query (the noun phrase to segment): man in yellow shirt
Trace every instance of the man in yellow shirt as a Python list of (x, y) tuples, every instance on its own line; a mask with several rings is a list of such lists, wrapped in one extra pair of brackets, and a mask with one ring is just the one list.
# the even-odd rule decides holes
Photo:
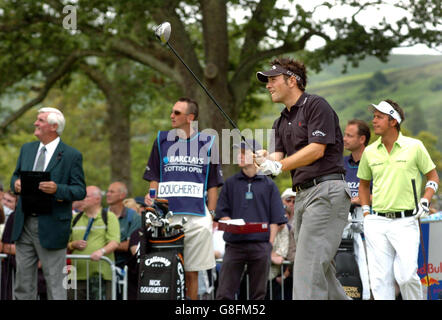
[[(90, 255), (92, 262), (80, 260), (73, 264), (76, 268), (77, 292), (77, 299), (82, 300), (87, 298), (87, 278), (91, 279), (95, 275), (99, 274), (103, 281), (102, 286), (106, 292), (106, 299), (111, 299), (111, 286), (112, 272), (110, 266), (107, 262), (99, 261), (102, 256), (106, 256), (113, 261), (115, 261), (114, 252), (118, 246), (120, 239), (120, 234), (119, 223), (114, 213), (107, 211), (107, 224), (104, 220), (101, 204), (101, 190), (95, 186), (88, 186), (86, 189), (87, 193), (86, 197), (83, 201), (84, 211), (79, 218), (74, 217), (75, 225), (72, 226), (72, 231), (68, 245), (68, 250), (72, 251), (72, 254)], [(68, 299), (74, 299), (74, 292), (69, 291), (68, 294)], [(92, 224), (88, 232), (88, 227), (91, 222)], [(92, 292), (91, 287), (88, 292)], [(95, 297), (89, 297), (90, 300)]]
[[(417, 273), (417, 262), (419, 246), (419, 232), (418, 219), (427, 216), (429, 212), (429, 204), (433, 195), (438, 189), (439, 178), (433, 162), (421, 141), (403, 136), (400, 131), (400, 125), (404, 119), (404, 113), (398, 104), (391, 100), (384, 100), (377, 105), (373, 104), (373, 121), (374, 133), (381, 137), (365, 149), (360, 162), (357, 176), (360, 177), (359, 196), (364, 214), (364, 232), (366, 237), (368, 264), (371, 288), (374, 298), (384, 300), (395, 300), (395, 291), (394, 282), (398, 282), (403, 300), (423, 300), (421, 283)], [(417, 190), (421, 190), (423, 174), (427, 179), (424, 195), (416, 208), (411, 180), (415, 178)], [(372, 196), (372, 211), (370, 215), (370, 183), (371, 179), (373, 183)]]

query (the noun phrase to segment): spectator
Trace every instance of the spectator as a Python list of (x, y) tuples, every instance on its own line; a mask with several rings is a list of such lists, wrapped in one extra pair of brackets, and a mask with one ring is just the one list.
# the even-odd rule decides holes
[(128, 198), (123, 200), (123, 205), (128, 208), (133, 210), (140, 215), (140, 210), (141, 206), (136, 202), (134, 198)]
[(10, 190), (8, 190), (8, 191), (4, 193), (1, 202), (5, 216), (5, 220), (6, 222), (8, 218), (11, 213), (15, 210), (17, 202), (17, 195), (16, 195)]
[[(346, 171), (345, 179), (351, 192), (351, 198), (350, 217), (357, 221), (363, 221), (363, 215), (358, 194), (359, 182), (357, 175), (360, 160), (365, 149), (369, 142), (371, 134), (367, 123), (361, 120), (354, 119), (348, 122), (344, 132), (343, 140), (345, 149), (351, 151), (350, 155), (344, 157), (344, 164)], [(365, 240), (363, 232), (363, 222), (357, 222), (350, 225), (353, 232), (354, 251), (359, 270), (359, 273), (363, 287), (362, 292), (362, 299), (366, 300), (370, 299), (370, 289), (365, 244)], [(371, 204), (371, 195), (370, 202)]]
[[(278, 230), (274, 241), (272, 250), (271, 255), (271, 266), (269, 274), (269, 279), (271, 282), (271, 290), (269, 287), (267, 291), (268, 293), (267, 295), (270, 299), (270, 291), (272, 292), (272, 296), (271, 296), (273, 300), (282, 300), (281, 290), (282, 288), (281, 284), (285, 279), (288, 275), (288, 271), (282, 266), (287, 257), (289, 250), (289, 245), (290, 239), (289, 228), (287, 224), (283, 224), (278, 226)], [(286, 292), (284, 292), (284, 300), (287, 299)], [(287, 284), (285, 281), (284, 286), (285, 291), (286, 291)], [(290, 291), (292, 287), (288, 286)]]
[[(278, 228), (278, 224), (284, 224), (288, 221), (284, 216), (284, 211), (278, 190), (274, 182), (268, 177), (256, 174), (256, 168), (253, 162), (252, 152), (247, 144), (243, 142), (237, 147), (241, 149), (238, 155), (238, 165), (242, 170), (228, 179), (221, 190), (216, 209), (216, 218), (221, 220), (242, 219), (246, 222), (264, 222), (270, 225), (269, 231), (261, 233), (239, 234), (224, 232), (224, 239), (226, 243), (224, 257), (221, 269), (217, 295), (217, 299), (224, 300), (224, 299), (233, 300), (240, 286), (241, 277), (246, 264), (250, 280), (250, 299), (256, 300), (265, 298), (269, 272), (272, 247)], [(261, 149), (259, 144), (252, 139), (247, 142), (257, 150)]]
[[(109, 211), (103, 212), (101, 205), (102, 198), (100, 189), (95, 186), (88, 186), (86, 198), (83, 200), (84, 204), (84, 213), (79, 213), (80, 217), (75, 217), (73, 221), (72, 230), (68, 246), (68, 250), (75, 254), (90, 255), (91, 262), (80, 260), (76, 263), (77, 291), (77, 299), (82, 300), (87, 299), (87, 277), (93, 284), (95, 279), (103, 279), (102, 287), (105, 291), (104, 295), (107, 300), (111, 300), (111, 288), (112, 272), (110, 266), (107, 262), (98, 262), (102, 256), (107, 256), (110, 260), (115, 261), (114, 252), (118, 246), (120, 238), (119, 225), (116, 216)], [(75, 293), (73, 289), (69, 289), (69, 300), (75, 299)], [(102, 292), (99, 297), (90, 294), (90, 300), (102, 300)], [(97, 289), (90, 285), (89, 291), (90, 293)], [(90, 222), (92, 222), (89, 233), (87, 228)], [(107, 214), (107, 223), (103, 217), (103, 214)]]
[(123, 269), (131, 255), (129, 251), (129, 239), (132, 233), (137, 229), (141, 227), (141, 217), (137, 214), (135, 210), (125, 207), (123, 202), (127, 196), (128, 192), (126, 185), (122, 182), (114, 182), (109, 185), (106, 195), (106, 200), (110, 211), (114, 213), (118, 219), (120, 227), (120, 242), (118, 247), (115, 252), (116, 265)]
[[(15, 212), (12, 210), (5, 225), (3, 234), (1, 239), (0, 246), (0, 252), (8, 255), (6, 259), (2, 259), (1, 268), (1, 285), (0, 300), (13, 300), (12, 289), (13, 289), (12, 282), (13, 277), (15, 273), (16, 268), (15, 249), (15, 244), (11, 241), (12, 229), (14, 222), (14, 216)], [(0, 206), (0, 211), (2, 210)]]
[[(210, 136), (196, 131), (190, 124), (197, 119), (199, 110), (197, 102), (188, 98), (180, 98), (172, 108), (171, 118), (172, 131), (160, 131), (153, 145), (143, 179), (150, 181), (150, 188), (157, 190), (157, 196), (168, 200), (169, 208), (174, 214), (171, 223), (180, 222), (184, 215), (189, 220), (184, 225), (184, 262), (186, 289), (187, 296), (194, 301), (198, 298), (198, 271), (212, 269), (215, 265), (212, 236), (212, 218), (216, 204), (218, 187), (222, 185), (222, 173), (221, 168), (218, 164), (215, 136)], [(177, 185), (182, 185), (191, 192), (180, 192), (165, 194), (164, 189), (178, 190), (183, 188), (172, 188)], [(152, 200), (147, 192), (144, 203), (151, 206)]]
[(24, 212), (23, 197), (20, 197), (17, 204), (11, 240), (15, 241), (17, 268), (15, 287), (15, 298), (19, 300), (34, 300), (37, 296), (37, 272), (39, 259), (46, 280), (48, 299), (53, 300), (66, 300), (66, 290), (63, 286), (64, 275), (63, 270), (66, 264), (66, 247), (69, 237), (70, 222), (72, 217), (72, 201), (84, 199), (86, 193), (81, 153), (61, 141), (60, 136), (65, 126), (65, 120), (63, 114), (55, 108), (43, 108), (38, 111), (37, 119), (34, 124), (35, 128), (34, 135), (40, 140), (24, 144), (21, 149), (16, 168), (11, 179), (11, 189), (16, 193), (21, 193), (21, 174), (25, 171), (42, 171), (49, 172), (52, 181), (43, 181), (39, 183), (39, 190), (46, 194), (51, 195), (52, 199), (46, 200), (51, 212), (33, 212), (31, 208)]
[(147, 206), (147, 205), (144, 200), (144, 197), (142, 196), (138, 196), (134, 198), (134, 199), (137, 204), (139, 209), (138, 208), (138, 212), (141, 216), (142, 214), (142, 213), (145, 209)]
[(288, 225), (293, 225), (294, 211), (296, 192), (293, 191), (292, 188), (288, 188), (282, 193), (281, 198), (282, 202), (285, 207), (286, 211), (286, 215), (288, 220)]
[[(282, 202), (285, 207), (285, 214), (288, 220), (287, 226), (289, 233), (289, 246), (287, 255), (285, 259), (291, 263), (284, 266), (283, 270), (284, 270), (283, 274), (276, 277), (275, 279), (277, 283), (281, 286), (284, 280), (284, 300), (292, 300), (293, 272), (293, 264), (295, 256), (296, 250), (296, 245), (294, 235), (294, 209), (296, 196), (296, 192), (293, 191), (292, 188), (287, 188), (281, 196)], [(278, 285), (275, 286), (278, 288)]]

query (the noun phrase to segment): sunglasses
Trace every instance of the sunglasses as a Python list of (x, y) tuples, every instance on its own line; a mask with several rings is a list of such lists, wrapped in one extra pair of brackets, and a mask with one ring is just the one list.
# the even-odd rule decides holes
[[(184, 114), (180, 111), (176, 110), (172, 110), (172, 113), (177, 116), (182, 115), (180, 114)], [(187, 113), (186, 115), (188, 115)]]

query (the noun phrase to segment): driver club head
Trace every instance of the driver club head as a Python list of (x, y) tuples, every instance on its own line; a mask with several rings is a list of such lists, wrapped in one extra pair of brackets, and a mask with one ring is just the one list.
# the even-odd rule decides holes
[(167, 43), (170, 37), (171, 31), (171, 26), (169, 22), (163, 22), (162, 24), (158, 25), (155, 29), (155, 34), (160, 41), (165, 44), (166, 43)]

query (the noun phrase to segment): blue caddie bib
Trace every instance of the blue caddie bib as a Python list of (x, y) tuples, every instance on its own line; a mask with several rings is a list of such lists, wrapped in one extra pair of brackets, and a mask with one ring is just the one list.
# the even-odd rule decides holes
[(185, 214), (190, 215), (204, 216), (205, 212), (207, 193), (207, 182), (209, 174), (209, 166), (211, 159), (211, 152), (215, 137), (198, 132), (190, 138), (185, 140), (178, 137), (175, 130), (169, 131), (158, 131), (157, 140), (159, 148), (160, 164), (160, 179), (158, 189), (158, 197), (168, 199), (169, 203), (169, 209), (175, 215)]

